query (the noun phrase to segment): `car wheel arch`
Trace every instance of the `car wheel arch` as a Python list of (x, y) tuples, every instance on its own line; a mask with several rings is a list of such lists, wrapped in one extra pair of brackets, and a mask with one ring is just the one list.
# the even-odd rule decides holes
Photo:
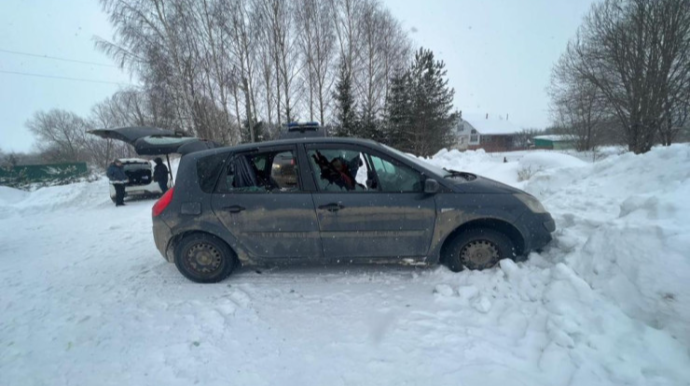
[(525, 251), (525, 236), (514, 225), (507, 221), (501, 219), (491, 218), (481, 218), (466, 222), (460, 225), (447, 235), (443, 241), (440, 251), (441, 260), (443, 260), (445, 249), (456, 236), (471, 229), (486, 228), (494, 230), (503, 234), (509, 238), (515, 247), (516, 256), (522, 256)]
[(206, 230), (194, 229), (188, 229), (177, 233), (170, 239), (167, 250), (170, 251), (174, 251), (178, 243), (184, 239), (191, 236), (199, 234), (200, 235), (206, 235), (214, 237), (218, 239), (224, 243), (234, 254), (236, 258), (236, 265), (241, 266), (249, 261), (245, 258), (246, 255), (240, 250), (231, 242), (221, 235), (217, 234), (214, 232)]

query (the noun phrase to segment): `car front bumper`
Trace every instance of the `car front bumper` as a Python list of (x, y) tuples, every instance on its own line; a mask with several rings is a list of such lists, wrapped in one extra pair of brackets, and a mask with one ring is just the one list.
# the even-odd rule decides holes
[(528, 213), (521, 218), (522, 221), (526, 229), (525, 254), (526, 254), (534, 250), (539, 251), (550, 242), (552, 241), (551, 233), (556, 230), (555, 222), (549, 213)]

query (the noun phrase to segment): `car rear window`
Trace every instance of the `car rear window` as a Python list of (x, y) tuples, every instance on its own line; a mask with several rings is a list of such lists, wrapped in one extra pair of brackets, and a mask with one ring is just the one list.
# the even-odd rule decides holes
[(199, 184), (202, 191), (206, 193), (213, 193), (218, 176), (223, 169), (229, 154), (217, 154), (197, 159), (197, 172)]

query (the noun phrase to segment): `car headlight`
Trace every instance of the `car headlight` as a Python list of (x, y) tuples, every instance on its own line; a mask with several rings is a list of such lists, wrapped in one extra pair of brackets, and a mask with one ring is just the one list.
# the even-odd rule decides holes
[(543, 205), (534, 197), (530, 195), (523, 193), (513, 195), (517, 198), (527, 206), (532, 212), (537, 213), (545, 213), (547, 212)]

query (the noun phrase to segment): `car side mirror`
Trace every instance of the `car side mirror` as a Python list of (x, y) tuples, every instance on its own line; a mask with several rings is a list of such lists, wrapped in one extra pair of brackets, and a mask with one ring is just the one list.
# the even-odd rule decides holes
[(429, 178), (427, 178), (424, 183), (424, 193), (429, 194), (435, 194), (439, 191), (440, 187), (440, 186), (437, 180)]

